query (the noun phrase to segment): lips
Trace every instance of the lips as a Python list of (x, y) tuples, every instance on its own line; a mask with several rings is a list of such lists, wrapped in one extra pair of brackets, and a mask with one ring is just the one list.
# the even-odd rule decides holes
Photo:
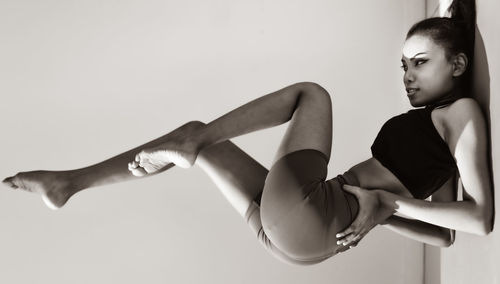
[(417, 88), (406, 88), (407, 95), (410, 96), (415, 94), (419, 89)]

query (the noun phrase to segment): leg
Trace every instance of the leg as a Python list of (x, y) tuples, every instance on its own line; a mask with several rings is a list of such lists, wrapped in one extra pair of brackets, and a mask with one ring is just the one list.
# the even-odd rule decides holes
[[(52, 171), (43, 171), (23, 172), (3, 180), (3, 183), (13, 188), (19, 188), (29, 191), (41, 193), (43, 199), (50, 208), (56, 209), (64, 205), (74, 193), (85, 188), (128, 180), (138, 175), (157, 173), (172, 166), (172, 163), (165, 162), (165, 157), (175, 153), (185, 153), (178, 160), (183, 163), (174, 163), (186, 167), (192, 165), (196, 158), (197, 152), (203, 148), (245, 133), (281, 124), (288, 120), (293, 112), (298, 99), (311, 83), (298, 83), (256, 99), (234, 110), (211, 123), (196, 135), (194, 153), (182, 149), (186, 143), (181, 139), (170, 139), (170, 133), (146, 144), (90, 167), (73, 171), (56, 172)], [(148, 152), (144, 155), (136, 155), (138, 151), (154, 147), (153, 152)], [(125, 163), (129, 163), (129, 169), (124, 168)], [(179, 131), (181, 137), (186, 131)], [(170, 150), (167, 156), (165, 150)], [(159, 146), (168, 146), (163, 149)], [(172, 138), (176, 136), (172, 132)]]
[(324, 89), (318, 86), (313, 86), (308, 94), (300, 98), (286, 133), (276, 154), (275, 161), (268, 174), (263, 192), (261, 204), (261, 213), (263, 228), (270, 240), (281, 250), (294, 259), (311, 263), (322, 261), (347, 249), (337, 245), (335, 234), (345, 228), (350, 224), (357, 213), (357, 201), (355, 197), (344, 192), (341, 184), (346, 181), (355, 185), (356, 181), (349, 174), (326, 181), (328, 163), (330, 154), (332, 134), (332, 108), (330, 96)]
[[(200, 126), (199, 122), (191, 121), (175, 129), (169, 133), (147, 143), (99, 163), (94, 165), (79, 169), (66, 171), (41, 171), (21, 172), (12, 177), (4, 179), (4, 183), (13, 188), (19, 188), (33, 192), (41, 193), (43, 200), (50, 208), (55, 209), (62, 207), (72, 195), (81, 190), (88, 188), (137, 179), (143, 176), (150, 176), (154, 174), (144, 175), (137, 169), (127, 168), (127, 163), (134, 160), (134, 158), (138, 152), (145, 148), (150, 148), (163, 144), (179, 135), (192, 132)], [(165, 171), (175, 165), (171, 163), (155, 173), (156, 174)]]
[(254, 199), (260, 204), (260, 195), (264, 187), (264, 182), (268, 172), (266, 168), (229, 140), (227, 140), (203, 149), (200, 153), (195, 163), (204, 171), (217, 186), (225, 197), (242, 217), (245, 217)]
[[(238, 210), (240, 213), (246, 211), (246, 219), (263, 244), (275, 255), (284, 261), (292, 263), (309, 264), (320, 262), (326, 259), (326, 256), (338, 252), (334, 236), (339, 226), (343, 228), (349, 224), (351, 214), (344, 196), (338, 185), (333, 191), (326, 187), (325, 181), (327, 165), (330, 153), (332, 132), (332, 114), (330, 97), (324, 89), (316, 85), (307, 85), (295, 103), (289, 127), (275, 157), (275, 162), (267, 176), (263, 191), (261, 208), (248, 198)], [(203, 129), (207, 141), (217, 141), (244, 133), (246, 128), (255, 129), (254, 123), (259, 124), (262, 117), (256, 114), (252, 116), (244, 114), (252, 114), (252, 107), (246, 105), (213, 121)], [(322, 187), (313, 199), (316, 203), (311, 206), (303, 206), (308, 210), (295, 210), (294, 218), (282, 218), (300, 205), (304, 205), (304, 196), (301, 188), (297, 188), (296, 182), (300, 182), (299, 186)], [(228, 165), (214, 178), (215, 182), (222, 180), (221, 184), (228, 180), (228, 169), (234, 168), (228, 160)], [(283, 163), (289, 154), (294, 154), (292, 164)], [(255, 191), (249, 190), (247, 196), (255, 196)], [(237, 177), (237, 171), (230, 176)], [(230, 189), (222, 190), (230, 193)], [(268, 233), (272, 233), (273, 237), (269, 237)], [(330, 202), (330, 207), (324, 204)], [(295, 166), (302, 164), (302, 168)], [(299, 171), (293, 173), (294, 168)], [(263, 230), (262, 223), (266, 223)]]
[(206, 173), (236, 210), (245, 220), (251, 229), (265, 249), (274, 256), (287, 263), (303, 265), (312, 263), (297, 261), (289, 257), (270, 242), (263, 230), (260, 215), (260, 195), (263, 189), (268, 170), (232, 142), (228, 140), (203, 149), (200, 153), (195, 163)]

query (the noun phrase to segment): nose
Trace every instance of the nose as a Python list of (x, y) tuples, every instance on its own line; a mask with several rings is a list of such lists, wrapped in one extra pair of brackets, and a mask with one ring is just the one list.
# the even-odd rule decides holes
[(408, 83), (414, 82), (414, 75), (412, 71), (408, 70), (407, 70), (404, 75), (404, 83), (406, 84), (410, 84)]

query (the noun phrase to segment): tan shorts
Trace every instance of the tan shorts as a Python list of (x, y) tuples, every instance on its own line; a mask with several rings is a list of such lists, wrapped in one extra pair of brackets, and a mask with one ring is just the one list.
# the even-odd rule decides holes
[(303, 265), (319, 263), (347, 248), (336, 244), (336, 234), (349, 226), (356, 216), (359, 206), (356, 197), (342, 189), (342, 184), (359, 185), (355, 177), (349, 171), (326, 182), (328, 158), (321, 152), (313, 149), (303, 149), (286, 154), (273, 164), (266, 178), (261, 200), (256, 199), (246, 214), (246, 220), (265, 248), (278, 258), (288, 263)]

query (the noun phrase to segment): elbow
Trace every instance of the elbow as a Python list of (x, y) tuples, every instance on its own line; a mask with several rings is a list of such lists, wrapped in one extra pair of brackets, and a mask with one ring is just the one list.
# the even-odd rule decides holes
[(480, 224), (478, 232), (478, 235), (482, 236), (486, 236), (490, 234), (493, 230), (493, 209), (490, 207), (482, 210), (482, 214), (479, 214), (479, 220), (478, 220)]
[(454, 244), (455, 236), (455, 231), (453, 230), (447, 229), (443, 229), (442, 234), (443, 234), (441, 240), (442, 241), (439, 246), (442, 247), (449, 247), (453, 245)]
[(490, 234), (493, 230), (493, 225), (492, 218), (491, 214), (483, 214), (477, 218), (477, 227), (475, 231), (473, 233), (480, 236), (486, 236)]
[(443, 241), (441, 245), (441, 247), (449, 247), (453, 245), (454, 243), (454, 231), (452, 231), (450, 230), (447, 234)]
[(445, 240), (442, 245), (442, 247), (451, 247), (454, 243), (454, 239), (450, 238), (446, 240)]
[(488, 222), (488, 224), (482, 224), (476, 233), (477, 235), (481, 236), (485, 236), (489, 235), (492, 231), (493, 229), (491, 223), (492, 222)]
[(452, 246), (453, 244), (453, 242), (451, 241), (449, 242), (445, 242), (439, 247), (447, 248)]

